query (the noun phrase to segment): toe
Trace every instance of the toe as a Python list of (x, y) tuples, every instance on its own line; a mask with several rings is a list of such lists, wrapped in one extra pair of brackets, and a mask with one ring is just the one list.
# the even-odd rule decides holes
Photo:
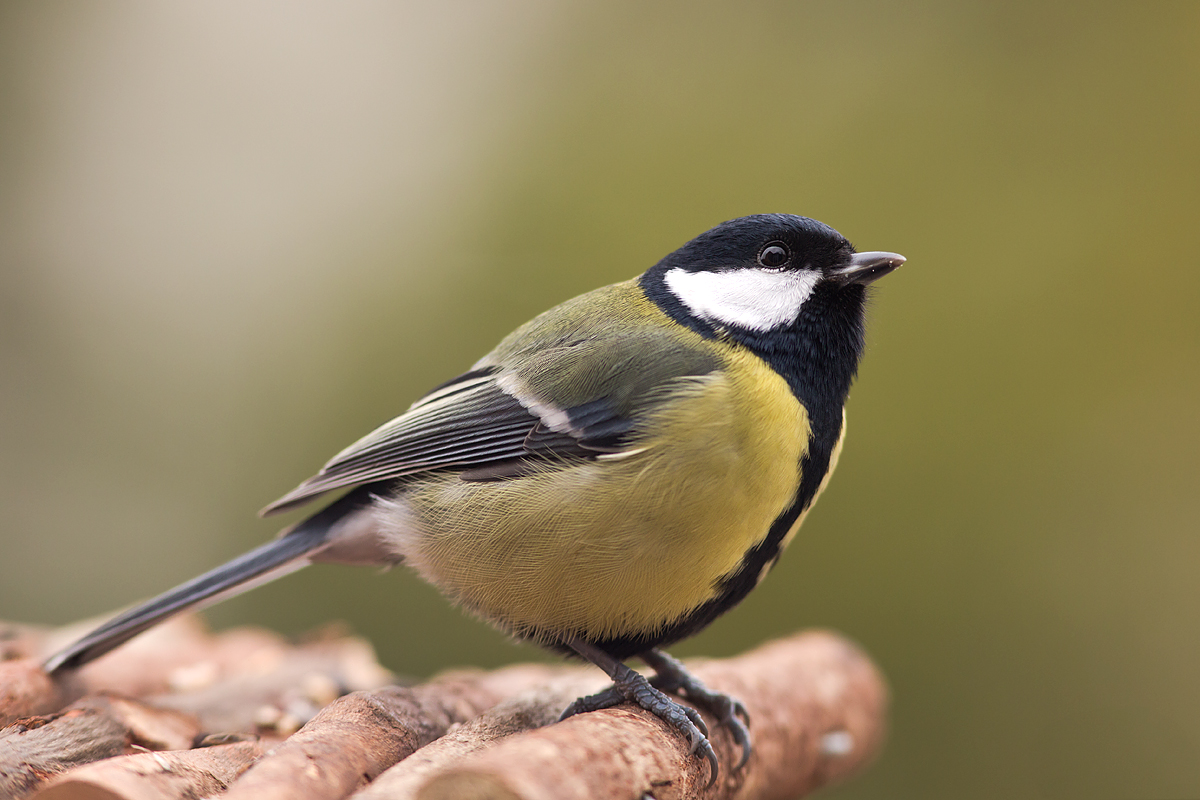
[(703, 753), (710, 767), (710, 777), (705, 789), (710, 788), (716, 783), (719, 774), (719, 767), (716, 755), (707, 738), (704, 742)]
[(582, 713), (613, 707), (627, 701), (625, 696), (615, 685), (599, 693), (578, 698), (569, 705), (558, 718), (560, 722), (572, 716)]
[(703, 737), (709, 737), (709, 728), (701, 715), (695, 710), (686, 706), (679, 706), (695, 727), (699, 730)]

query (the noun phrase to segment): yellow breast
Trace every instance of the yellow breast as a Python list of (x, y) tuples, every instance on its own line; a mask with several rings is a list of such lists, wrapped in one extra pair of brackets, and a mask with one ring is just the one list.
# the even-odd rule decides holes
[(675, 379), (669, 399), (648, 417), (645, 429), (656, 433), (640, 441), (626, 454), (566, 466), (554, 465), (524, 477), (490, 483), (466, 483), (451, 475), (421, 480), (404, 493), (408, 522), (406, 561), (444, 591), (483, 616), (522, 636), (579, 635), (596, 638), (651, 632), (664, 627), (710, 599), (719, 580), (737, 568), (745, 552), (765, 536), (773, 521), (793, 501), (809, 431), (807, 416), (782, 379), (749, 351), (721, 348), (724, 369), (706, 376)]

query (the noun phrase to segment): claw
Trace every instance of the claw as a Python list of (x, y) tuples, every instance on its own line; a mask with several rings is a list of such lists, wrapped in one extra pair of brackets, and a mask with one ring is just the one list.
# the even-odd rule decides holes
[(709, 788), (715, 784), (719, 776), (719, 762), (709, 739), (709, 729), (704, 719), (695, 709), (679, 704), (667, 696), (664, 691), (681, 692), (690, 700), (712, 711), (722, 724), (730, 729), (734, 738), (743, 748), (743, 755), (738, 767), (745, 765), (750, 753), (749, 731), (737, 716), (748, 716), (741, 704), (725, 695), (709, 691), (704, 685), (686, 672), (680, 663), (656, 650), (649, 651), (642, 657), (656, 672), (654, 679), (650, 680), (596, 647), (577, 639), (568, 639), (563, 643), (605, 671), (614, 682), (608, 690), (575, 700), (560, 716), (560, 721), (576, 714), (615, 706), (628, 701), (651, 713), (687, 738), (690, 755), (703, 755), (710, 767)]
[(719, 773), (719, 768), (717, 758), (715, 752), (711, 746), (707, 739), (704, 742), (704, 754), (710, 766), (710, 777), (706, 786), (706, 790), (710, 788), (716, 783)]
[(710, 786), (716, 781), (719, 770), (716, 755), (708, 739), (709, 729), (701, 715), (694, 709), (677, 703), (651, 684), (645, 677), (632, 670), (626, 668), (619, 671), (614, 685), (599, 693), (579, 698), (570, 704), (559, 717), (561, 721), (577, 714), (612, 707), (628, 701), (652, 713), (668, 725), (686, 737), (690, 754), (700, 754), (710, 763)]
[(657, 672), (650, 683), (661, 690), (679, 694), (713, 714), (722, 726), (728, 729), (734, 741), (743, 752), (734, 770), (740, 770), (748, 762), (753, 749), (749, 729), (750, 717), (744, 704), (732, 697), (709, 689), (687, 671), (679, 661), (658, 650), (650, 650), (641, 657)]
[(748, 731), (744, 726), (732, 728), (733, 735), (736, 742), (742, 750), (742, 754), (738, 762), (735, 766), (735, 771), (742, 769), (747, 763), (753, 750)]
[(703, 718), (698, 712), (691, 708), (686, 706), (680, 706), (684, 712), (695, 726), (702, 734), (706, 739), (709, 735), (709, 729)]

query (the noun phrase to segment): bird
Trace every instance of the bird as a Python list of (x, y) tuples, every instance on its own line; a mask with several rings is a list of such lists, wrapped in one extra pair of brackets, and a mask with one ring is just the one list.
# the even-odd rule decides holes
[[(44, 665), (51, 674), (75, 669), (175, 613), (205, 606), (314, 563), (409, 566), (454, 602), (513, 636), (592, 663), (608, 674), (613, 686), (570, 704), (562, 718), (632, 701), (687, 738), (690, 753), (707, 759), (714, 782), (719, 766), (704, 719), (681, 699), (710, 711), (740, 747), (739, 770), (753, 752), (747, 712), (738, 700), (709, 689), (662, 649), (696, 633), (738, 604), (773, 567), (830, 479), (845, 439), (844, 405), (864, 349), (864, 317), (868, 286), (906, 261), (892, 252), (859, 252), (836, 229), (810, 218), (787, 214), (759, 214), (728, 220), (687, 242), (638, 276), (570, 299), (519, 327), (470, 369), (421, 396), (410, 408), (339, 452), (312, 477), (262, 510), (264, 515), (292, 509), (332, 492), (345, 493), (268, 543), (119, 615), (51, 657)], [(650, 679), (625, 663), (636, 657), (655, 672)]]

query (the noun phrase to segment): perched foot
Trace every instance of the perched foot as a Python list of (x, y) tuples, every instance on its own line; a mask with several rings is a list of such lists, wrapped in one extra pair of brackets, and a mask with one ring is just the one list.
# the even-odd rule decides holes
[(612, 707), (628, 701), (650, 712), (684, 735), (688, 739), (690, 752), (707, 758), (710, 768), (709, 787), (717, 780), (718, 764), (716, 755), (707, 737), (708, 729), (698, 712), (674, 701), (652, 685), (644, 676), (603, 652), (583, 642), (573, 641), (568, 643), (579, 654), (605, 671), (614, 682), (613, 686), (603, 692), (577, 699), (560, 715), (560, 721), (579, 713)]
[(723, 726), (727, 728), (742, 751), (742, 755), (734, 770), (739, 770), (746, 764), (753, 750), (748, 725), (750, 721), (748, 713), (743, 704), (731, 696), (710, 690), (703, 683), (686, 671), (682, 663), (662, 651), (650, 650), (643, 654), (642, 659), (657, 672), (650, 682), (653, 686), (666, 692), (678, 694), (713, 714)]

